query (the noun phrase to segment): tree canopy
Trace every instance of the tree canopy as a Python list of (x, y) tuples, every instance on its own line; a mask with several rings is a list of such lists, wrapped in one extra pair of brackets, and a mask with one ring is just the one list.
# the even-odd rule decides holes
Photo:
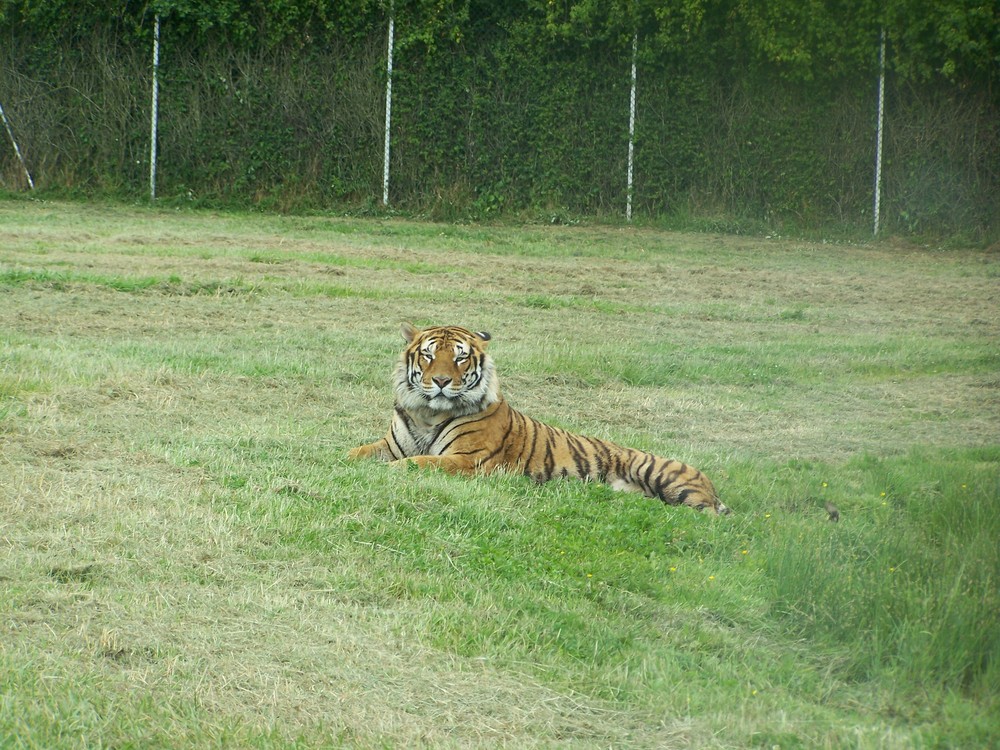
[(91, 34), (96, 27), (115, 27), (123, 34), (147, 36), (153, 15), (171, 18), (174, 34), (193, 44), (223, 38), (233, 45), (252, 47), (327, 45), (363, 36), (382, 26), (389, 12), (396, 15), (400, 46), (454, 44), (488, 30), (499, 33), (528, 28), (541, 40), (584, 48), (624, 49), (638, 31), (649, 62), (676, 55), (702, 57), (707, 65), (734, 65), (764, 67), (796, 80), (825, 79), (876, 65), (879, 34), (884, 29), (891, 49), (890, 66), (900, 76), (922, 81), (936, 75), (965, 82), (995, 78), (1000, 67), (1000, 14), (997, 3), (972, 0), (780, 0), (764, 3), (751, 0), (517, 0), (502, 3), (486, 0), (132, 0), (114, 4), (92, 0), (0, 0), (0, 26), (7, 31), (65, 43)]

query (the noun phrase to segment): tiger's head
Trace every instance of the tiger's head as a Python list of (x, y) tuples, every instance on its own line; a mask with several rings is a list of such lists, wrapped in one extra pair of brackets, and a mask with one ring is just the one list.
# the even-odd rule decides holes
[(499, 400), (499, 386), (493, 362), (486, 352), (486, 345), (491, 337), (487, 332), (473, 332), (461, 327), (445, 326), (420, 330), (408, 323), (403, 323), (402, 332), (407, 344), (396, 373), (396, 389), (397, 403), (405, 409), (412, 411), (426, 410), (448, 416), (463, 416), (476, 413)]

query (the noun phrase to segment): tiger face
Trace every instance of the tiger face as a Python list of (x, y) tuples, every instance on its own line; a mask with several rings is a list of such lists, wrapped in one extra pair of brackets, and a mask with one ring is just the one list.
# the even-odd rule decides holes
[(397, 373), (396, 389), (402, 406), (408, 409), (427, 410), (449, 416), (459, 416), (480, 411), (498, 399), (498, 387), (492, 361), (484, 349), (491, 336), (484, 332), (474, 332), (458, 327), (437, 327), (421, 330), (407, 323), (402, 326), (402, 333), (408, 344), (404, 351)]

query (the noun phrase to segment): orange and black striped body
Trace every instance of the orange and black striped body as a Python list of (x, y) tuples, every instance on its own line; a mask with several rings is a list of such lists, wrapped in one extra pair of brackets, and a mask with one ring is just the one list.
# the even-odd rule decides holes
[(558, 476), (603, 481), (618, 490), (635, 491), (673, 505), (682, 504), (720, 514), (728, 513), (707, 476), (686, 464), (596, 438), (580, 436), (539, 422), (511, 408), (501, 395), (493, 362), (484, 349), (490, 335), (455, 327), (438, 327), (420, 331), (407, 324), (402, 329), (408, 343), (396, 373), (396, 406), (389, 432), (380, 441), (351, 450), (350, 459), (374, 456), (387, 461), (416, 463), (421, 466), (437, 466), (452, 472), (474, 473), (507, 470), (525, 474), (542, 483)]

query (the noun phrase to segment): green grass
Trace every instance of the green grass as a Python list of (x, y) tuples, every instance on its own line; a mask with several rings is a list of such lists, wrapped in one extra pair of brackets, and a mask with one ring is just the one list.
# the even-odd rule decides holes
[[(20, 202), (0, 205), (0, 747), (431, 747), (435, 746), (985, 748), (1000, 744), (1000, 398), (1000, 325), (995, 286), (1000, 258), (973, 249), (938, 252), (886, 243), (861, 247), (600, 227), (477, 227), (329, 218), (215, 214)], [(507, 474), (472, 479), (343, 460), (348, 449), (383, 434), (391, 411), (390, 373), (398, 354), (400, 321), (461, 324), (490, 333), (504, 391), (515, 407), (552, 423), (690, 461), (710, 474), (735, 513), (721, 520), (570, 480), (540, 485)], [(826, 500), (840, 507), (840, 523), (826, 521)]]

